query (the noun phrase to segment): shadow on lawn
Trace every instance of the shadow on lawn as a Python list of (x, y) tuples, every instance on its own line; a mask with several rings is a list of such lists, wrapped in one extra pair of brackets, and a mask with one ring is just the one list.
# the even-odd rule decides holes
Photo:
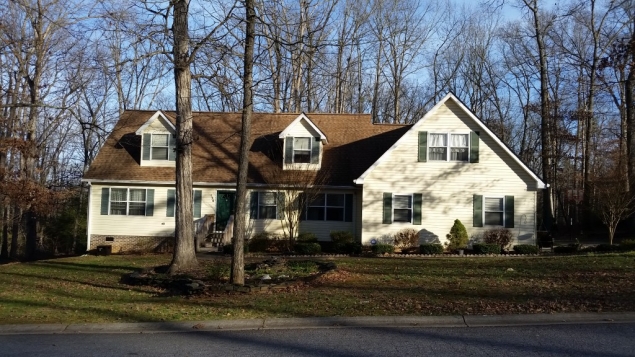
[(49, 260), (44, 261), (40, 261), (32, 263), (34, 265), (49, 266), (62, 269), (75, 270), (85, 271), (90, 270), (98, 270), (103, 271), (114, 274), (120, 274), (120, 272), (115, 272), (112, 270), (127, 270), (131, 271), (138, 270), (141, 266), (111, 265), (93, 264), (89, 264), (70, 262), (55, 261)]

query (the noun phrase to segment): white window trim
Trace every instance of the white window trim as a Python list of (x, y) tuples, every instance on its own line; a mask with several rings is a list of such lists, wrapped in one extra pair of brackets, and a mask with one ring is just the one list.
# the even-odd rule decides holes
[[(278, 196), (277, 192), (265, 191), (255, 191), (257, 192), (258, 204), (257, 203), (256, 217), (255, 219), (267, 220), (268, 219), (277, 219), (278, 215)], [(266, 207), (271, 207), (271, 205), (261, 205), (261, 194), (265, 194), (266, 193), (270, 193), (274, 195), (274, 200), (275, 214), (274, 218), (264, 218), (260, 217), (260, 208), (261, 206)]]
[[(321, 193), (320, 195), (324, 196), (324, 206), (311, 206), (309, 201), (307, 204), (307, 210), (304, 218), (306, 221), (314, 221), (318, 222), (322, 221), (339, 222), (346, 222), (346, 193)], [(322, 207), (324, 214), (324, 219), (322, 220), (311, 219), (311, 220), (308, 219), (308, 209), (312, 207)], [(342, 220), (327, 220), (327, 208), (341, 208), (343, 211)], [(342, 196), (343, 200), (343, 206), (329, 206), (327, 202), (327, 195), (338, 195)]]
[[(159, 161), (169, 161), (169, 148), (170, 148), (169, 144), (173, 134), (169, 133), (162, 133), (156, 132), (158, 133), (149, 133), (151, 134), (150, 143), (150, 160)], [(155, 159), (153, 156), (153, 148), (166, 148), (167, 152), (166, 159)], [(167, 145), (165, 146), (154, 145), (153, 143), (153, 139), (155, 135), (167, 135)]]
[[(133, 215), (136, 216), (145, 216), (147, 213), (147, 204), (148, 206), (147, 197), (147, 188), (141, 188), (119, 187), (109, 187), (108, 206), (108, 215), (117, 216), (130, 216), (129, 212), (130, 204), (132, 202), (139, 203), (143, 201), (133, 201), (129, 200), (130, 194), (130, 189), (140, 190), (144, 190), (145, 192), (144, 210), (144, 215)], [(126, 215), (120, 215), (112, 214), (111, 207), (111, 203), (113, 202), (112, 197), (112, 189), (126, 189), (126, 201), (114, 201), (117, 202), (126, 202)]]
[[(414, 194), (410, 193), (393, 193), (392, 198), (391, 220), (392, 224), (411, 224), (413, 223), (414, 215)], [(395, 196), (410, 196), (410, 206), (411, 204), (410, 210), (411, 212), (410, 216), (410, 220), (409, 222), (405, 222), (401, 221), (397, 222), (394, 220), (395, 202)]]
[[(471, 137), (470, 132), (458, 131), (457, 132), (451, 131), (447, 132), (429, 132), (428, 135), (427, 142), (431, 144), (431, 135), (446, 135), (446, 160), (438, 160), (428, 159), (428, 161), (433, 162), (442, 162), (465, 163), (469, 163), (471, 158)], [(451, 135), (467, 135), (467, 160), (451, 160), (451, 148), (454, 148), (451, 145)], [(427, 152), (428, 158), (431, 158), (430, 148), (436, 148), (439, 146), (432, 146), (428, 143)], [(465, 148), (464, 146), (460, 148)]]
[[(313, 139), (312, 137), (298, 136), (292, 136), (294, 137), (290, 137), (293, 141), (293, 145), (292, 160), (291, 160), (293, 164), (311, 164), (312, 160), (312, 151)], [(295, 160), (295, 152), (297, 151), (303, 151), (301, 152), (308, 151), (309, 153), (309, 162), (303, 163), (296, 163)], [(309, 148), (308, 150), (298, 149), (295, 148), (295, 140), (296, 138), (300, 139), (301, 138), (309, 139)]]
[[(483, 227), (505, 227), (506, 212), (505, 207), (505, 196), (487, 196), (483, 195), (482, 208), (482, 217)], [(485, 217), (486, 211), (485, 207), (486, 205), (486, 201), (488, 198), (495, 199), (501, 199), (502, 201), (502, 224), (500, 225), (490, 225), (486, 224), (486, 220)], [(487, 211), (490, 212), (499, 212), (497, 211)]]

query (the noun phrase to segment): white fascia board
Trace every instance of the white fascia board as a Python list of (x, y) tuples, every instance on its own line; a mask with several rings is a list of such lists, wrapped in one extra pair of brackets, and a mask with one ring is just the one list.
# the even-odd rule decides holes
[(142, 135), (149, 125), (150, 126), (156, 119), (161, 118), (162, 120), (164, 125), (167, 125), (167, 128), (172, 130), (175, 134), (176, 133), (176, 129), (175, 127), (160, 110), (159, 110), (150, 117), (135, 133), (137, 135)]
[(326, 136), (304, 113), (302, 113), (280, 133), (279, 138), (284, 139), (288, 134), (291, 129), (301, 121), (303, 120), (308, 123), (311, 128), (319, 135), (321, 141), (328, 143)]
[(363, 184), (365, 179), (375, 167), (387, 159), (391, 151), (398, 147), (408, 134), (412, 131), (417, 131), (422, 124), (429, 118), (436, 113), (438, 109), (450, 99), (451, 99), (484, 131), (511, 157), (536, 181), (536, 187), (539, 189), (543, 189), (547, 187), (545, 183), (531, 170), (491, 131), (481, 120), (477, 118), (475, 114), (470, 110), (452, 93), (449, 93), (442, 99), (418, 121), (389, 149), (358, 178), (353, 182), (359, 185)]

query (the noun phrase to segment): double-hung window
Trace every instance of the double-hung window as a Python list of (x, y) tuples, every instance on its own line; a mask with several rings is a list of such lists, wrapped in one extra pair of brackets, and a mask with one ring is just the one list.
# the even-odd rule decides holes
[(276, 219), (277, 210), (276, 193), (274, 192), (258, 192), (258, 205), (257, 210), (258, 214), (257, 219)]
[(111, 188), (110, 193), (110, 215), (146, 215), (146, 189)]
[(468, 134), (450, 134), (450, 161), (468, 161), (469, 145), (469, 139)]
[(429, 141), (429, 159), (432, 161), (448, 161), (448, 152), (449, 152), (449, 161), (463, 161), (467, 162), (469, 158), (469, 134), (449, 134), (431, 133)]
[(484, 221), (485, 225), (490, 226), (504, 226), (504, 201), (502, 197), (484, 197)]
[(430, 150), (429, 159), (433, 161), (447, 161), (447, 134), (438, 134), (432, 133), (434, 134), (430, 134), (430, 141), (429, 146)]
[(473, 196), (473, 227), (496, 226), (502, 226), (506, 228), (514, 228), (514, 196), (509, 195), (501, 196), (486, 196), (475, 194)]
[(151, 160), (169, 160), (168, 154), (169, 146), (169, 138), (170, 134), (152, 134), (151, 139)]
[(413, 204), (412, 195), (399, 195), (395, 194), (392, 199), (393, 213), (393, 222), (412, 222)]
[(293, 163), (311, 163), (311, 137), (294, 137), (293, 140)]

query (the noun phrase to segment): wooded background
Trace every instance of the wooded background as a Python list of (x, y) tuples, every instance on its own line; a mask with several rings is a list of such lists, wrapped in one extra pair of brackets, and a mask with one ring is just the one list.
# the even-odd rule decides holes
[[(541, 231), (556, 228), (560, 234), (587, 235), (603, 229), (598, 210), (606, 210), (609, 196), (634, 197), (635, 188), (635, 115), (633, 111), (633, 88), (635, 84), (635, 1), (573, 0), (556, 3), (536, 0), (490, 0), (468, 6), (462, 2), (399, 0), (258, 0), (254, 61), (254, 110), (262, 112), (302, 112), (369, 113), (376, 123), (414, 123), (451, 90), (551, 187), (540, 194), (539, 222)], [(4, 0), (0, 10), (0, 214), (3, 229), (0, 258), (35, 257), (39, 252), (66, 253), (85, 250), (86, 226), (86, 189), (80, 181), (120, 114), (126, 109), (175, 109), (172, 15), (169, 1), (135, 0)], [(243, 105), (244, 4), (240, 1), (196, 1), (189, 5), (191, 42), (201, 45), (192, 63), (192, 105), (196, 111), (242, 111)]]

